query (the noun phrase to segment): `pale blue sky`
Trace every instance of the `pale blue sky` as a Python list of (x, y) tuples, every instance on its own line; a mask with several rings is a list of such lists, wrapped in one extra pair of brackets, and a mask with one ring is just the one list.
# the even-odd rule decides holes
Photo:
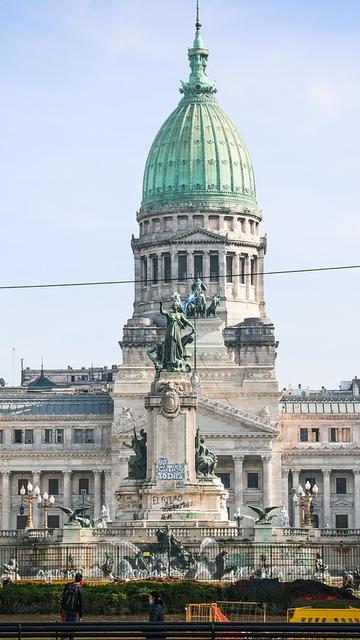
[[(186, 51), (193, 41), (194, 0), (26, 0), (0, 0), (0, 154), (1, 284), (7, 284), (132, 278), (133, 268), (129, 237), (137, 232), (135, 213), (140, 204), (142, 175), (147, 153), (158, 128), (180, 99), (178, 87), (188, 74)], [(210, 52), (208, 74), (218, 84), (218, 102), (233, 119), (246, 141), (254, 164), (259, 204), (263, 211), (262, 231), (268, 234), (267, 270), (359, 263), (359, 219), (360, 3), (356, 0), (202, 0), (203, 35)], [(132, 285), (113, 287), (33, 291), (1, 291), (0, 376), (13, 383), (12, 348), (15, 343), (15, 382), (19, 381), (20, 357), (31, 367), (39, 366), (43, 355), (46, 368), (119, 363), (122, 326), (132, 312)], [(279, 345), (278, 374), (280, 385), (295, 384), (335, 387), (340, 380), (360, 375), (358, 330), (359, 306), (359, 270), (334, 273), (274, 276), (266, 277), (267, 312), (274, 322)]]

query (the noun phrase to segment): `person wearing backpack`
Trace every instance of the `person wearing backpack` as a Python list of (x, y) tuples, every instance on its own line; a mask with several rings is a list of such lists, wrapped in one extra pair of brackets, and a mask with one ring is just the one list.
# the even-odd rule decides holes
[(75, 623), (82, 620), (83, 614), (84, 600), (82, 586), (82, 573), (75, 573), (74, 582), (66, 584), (62, 592), (61, 605), (61, 617), (63, 622), (68, 623)]

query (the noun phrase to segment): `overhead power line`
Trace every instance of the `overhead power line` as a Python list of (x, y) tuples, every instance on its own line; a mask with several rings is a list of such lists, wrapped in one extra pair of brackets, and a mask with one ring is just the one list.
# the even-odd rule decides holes
[[(78, 287), (95, 286), (121, 285), (139, 283), (152, 283), (152, 279), (148, 278), (147, 280), (143, 279), (114, 280), (102, 281), (50, 283), (10, 285), (0, 285), (0, 290), (32, 289), (53, 288)], [(239, 273), (231, 273), (232, 278), (240, 277), (244, 278), (262, 275), (278, 275), (308, 273), (358, 269), (360, 268), (359, 264), (355, 265), (347, 265), (323, 267), (316, 267), (300, 269), (275, 270), (271, 271), (259, 271)], [(169, 278), (157, 278), (156, 284), (161, 282), (168, 283), (173, 281), (180, 282), (188, 280), (193, 280), (194, 275), (186, 275), (180, 281), (179, 277)], [(202, 275), (202, 280), (209, 280), (214, 282), (223, 278), (227, 278), (230, 274), (216, 274), (217, 280), (213, 280), (213, 276), (207, 275)]]

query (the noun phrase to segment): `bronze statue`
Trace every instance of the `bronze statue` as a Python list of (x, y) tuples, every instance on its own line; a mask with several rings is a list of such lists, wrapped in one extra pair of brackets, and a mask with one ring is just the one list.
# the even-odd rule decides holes
[(128, 465), (128, 479), (146, 479), (147, 455), (146, 443), (147, 441), (147, 435), (143, 428), (140, 431), (140, 439), (137, 435), (134, 427), (133, 431), (134, 435), (132, 438), (130, 445), (124, 442), (123, 445), (128, 448), (133, 450), (135, 454), (129, 458)]
[(195, 442), (195, 467), (198, 477), (203, 477), (208, 478), (214, 477), (215, 473), (214, 472), (218, 462), (217, 456), (207, 448), (205, 444), (205, 440), (204, 436), (200, 436), (199, 430), (197, 430)]
[[(179, 293), (173, 293), (171, 297), (171, 307), (169, 311), (164, 311), (162, 302), (160, 302), (160, 313), (167, 318), (167, 322), (164, 341), (162, 345), (157, 343), (148, 350), (148, 355), (153, 362), (157, 371), (183, 372), (187, 372), (191, 370), (191, 366), (187, 361), (190, 356), (186, 352), (186, 346), (193, 342), (194, 327), (184, 314)], [(191, 332), (182, 337), (180, 332), (189, 327)]]
[(205, 293), (207, 289), (206, 285), (204, 284), (199, 276), (198, 276), (193, 280), (191, 288), (192, 292), (185, 301), (184, 306), (187, 317), (200, 317), (204, 318), (206, 314), (207, 308)]

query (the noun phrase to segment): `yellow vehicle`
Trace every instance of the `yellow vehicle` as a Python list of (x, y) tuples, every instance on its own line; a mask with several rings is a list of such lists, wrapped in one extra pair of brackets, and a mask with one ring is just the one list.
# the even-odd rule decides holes
[(287, 621), (291, 623), (360, 623), (360, 609), (351, 607), (345, 608), (322, 608), (298, 607), (298, 608), (287, 609)]

